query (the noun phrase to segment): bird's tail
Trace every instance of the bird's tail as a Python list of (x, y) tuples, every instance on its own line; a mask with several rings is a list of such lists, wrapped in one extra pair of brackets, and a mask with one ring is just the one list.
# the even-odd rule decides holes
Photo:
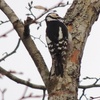
[(63, 76), (63, 71), (64, 73), (63, 66), (62, 62), (63, 64), (61, 54), (58, 54), (56, 60), (55, 64), (56, 62), (55, 67), (55, 73), (58, 77), (60, 74), (62, 78)]

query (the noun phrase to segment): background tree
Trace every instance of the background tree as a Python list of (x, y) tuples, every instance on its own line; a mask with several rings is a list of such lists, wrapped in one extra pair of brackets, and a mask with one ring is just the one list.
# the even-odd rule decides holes
[[(52, 9), (52, 8), (48, 10), (47, 8), (40, 6), (35, 6), (35, 8), (45, 10), (43, 14), (33, 19), (32, 20), (29, 16), (27, 19), (24, 23), (24, 24), (21, 22), (15, 14), (6, 3), (2, 0), (0, 0), (0, 8), (5, 14), (9, 19), (13, 25), (14, 29), (16, 30), (20, 38), (19, 42), (14, 51), (15, 52), (19, 44), (19, 43), (21, 39), (23, 43), (33, 60), (40, 74), (45, 85), (46, 86), (43, 86), (32, 84), (28, 81), (25, 81), (14, 76), (10, 73), (15, 73), (12, 71), (8, 72), (2, 68), (0, 66), (0, 73), (4, 74), (5, 75), (11, 79), (19, 83), (24, 84), (30, 87), (34, 88), (41, 89), (45, 92), (46, 88), (49, 94), (49, 100), (53, 99), (53, 100), (57, 99), (66, 100), (77, 100), (77, 96), (79, 80), (80, 72), (80, 66), (84, 48), (86, 41), (90, 31), (93, 24), (98, 18), (100, 10), (100, 1), (98, 0), (89, 0), (85, 1), (81, 0), (74, 0), (71, 6), (65, 15), (65, 23), (69, 28), (73, 38), (73, 52), (70, 53), (70, 55), (68, 55), (67, 64), (65, 70), (65, 77), (62, 78), (53, 76), (52, 78), (51, 76), (49, 77), (53, 80), (48, 80), (49, 72), (47, 67), (40, 53), (35, 45), (35, 44), (30, 36), (26, 38), (25, 35), (29, 34), (29, 25), (33, 24), (34, 23), (38, 23), (38, 19), (41, 17), (50, 10)], [(98, 84), (97, 86), (97, 82), (100, 80), (96, 78), (96, 80), (94, 84), (86, 86), (79, 86), (79, 88), (83, 88), (83, 92), (82, 97), (84, 94), (85, 89), (92, 87), (99, 87), (100, 85)], [(1, 61), (5, 59), (5, 58), (13, 53), (12, 51), (9, 55), (7, 53), (6, 56), (1, 59)], [(32, 1), (29, 5), (29, 9), (32, 15), (31, 9)], [(56, 7), (63, 6), (62, 2), (61, 4), (60, 2)], [(2, 37), (6, 36), (6, 34), (5, 34), (0, 37)], [(89, 78), (88, 76), (86, 79)], [(1, 23), (3, 23), (2, 20)], [(5, 91), (1, 92), (4, 93), (4, 92)]]

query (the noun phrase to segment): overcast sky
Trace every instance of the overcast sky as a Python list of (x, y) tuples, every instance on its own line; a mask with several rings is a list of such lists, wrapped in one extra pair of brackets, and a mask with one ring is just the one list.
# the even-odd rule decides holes
[[(81, 66), (81, 77), (80, 81), (83, 77), (89, 76), (91, 77), (95, 77), (99, 78), (100, 76), (100, 53), (100, 34), (99, 30), (100, 22), (100, 17), (97, 22), (95, 22), (91, 30), (91, 32), (88, 38), (87, 43), (85, 47), (84, 53)], [(22, 43), (21, 43), (16, 53), (9, 57), (4, 61), (1, 62), (0, 65), (1, 66), (7, 70), (14, 70), (18, 72), (22, 72), (25, 74), (21, 75), (15, 75), (26, 80), (31, 79), (31, 82), (35, 84), (39, 84), (39, 85), (43, 84), (42, 80), (32, 60)], [(3, 77), (3, 79), (0, 79), (0, 89), (2, 90), (5, 88), (7, 88), (7, 90), (5, 94), (5, 100), (18, 100), (22, 95), (24, 91), (25, 87), (24, 85), (21, 85), (14, 82), (6, 77)], [(4, 53), (6, 52), (10, 53), (16, 46), (19, 38), (16, 32), (14, 31), (13, 31), (6, 37), (8, 38), (0, 38), (0, 58), (2, 58)], [(27, 18), (26, 13), (29, 13), (27, 9), (24, 7), (28, 7), (28, 4), (26, 4), (32, 0), (29, 0), (22, 0), (19, 2), (18, 0), (14, 0), (12, 3), (12, 0), (5, 0), (10, 6), (14, 11), (19, 18), (20, 19), (23, 21)], [(37, 47), (40, 51), (49, 69), (50, 69), (51, 65), (51, 59), (47, 49), (44, 44), (37, 39), (33, 40), (35, 41)], [(37, 29), (38, 25), (31, 25), (31, 35), (38, 37), (41, 35), (41, 41), (42, 39), (45, 44), (45, 22), (43, 22), (42, 25), (38, 31)], [(36, 5), (41, 5), (48, 8), (56, 4), (61, 0), (52, 0), (54, 1), (46, 0), (33, 0), (34, 7)], [(95, 89), (89, 90), (86, 91), (88, 99), (91, 96), (100, 96), (100, 87), (99, 89)], [(9, 23), (1, 25), (0, 28), (0, 35), (11, 29), (12, 29), (12, 25), (9, 21)], [(29, 88), (27, 95), (32, 92), (34, 96), (35, 95), (42, 95), (42, 91)], [(62, 17), (63, 17), (66, 11), (65, 8), (59, 8), (58, 10), (57, 8), (57, 13)], [(0, 10), (0, 20), (7, 20), (7, 18)], [(40, 10), (33, 10), (33, 13), (37, 16), (41, 14), (43, 12)], [(81, 83), (84, 84), (92, 84), (90, 83), (94, 81), (87, 80), (87, 81)], [(34, 99), (37, 100), (41, 100), (41, 98), (37, 98), (39, 99)], [(72, 0), (70, 0), (70, 3), (72, 3)], [(67, 9), (70, 5), (66, 7)], [(32, 99), (27, 99), (30, 100), (34, 100)], [(44, 15), (43, 19), (45, 17)], [(67, 0), (63, 0), (65, 1)], [(99, 92), (96, 92), (97, 91)], [(1, 97), (0, 99), (1, 100)]]

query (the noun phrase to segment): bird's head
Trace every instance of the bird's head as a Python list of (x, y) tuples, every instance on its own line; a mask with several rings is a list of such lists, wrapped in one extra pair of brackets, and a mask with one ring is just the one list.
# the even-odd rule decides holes
[(56, 13), (50, 13), (46, 16), (45, 20), (46, 22), (53, 21), (60, 21), (64, 19), (62, 18)]

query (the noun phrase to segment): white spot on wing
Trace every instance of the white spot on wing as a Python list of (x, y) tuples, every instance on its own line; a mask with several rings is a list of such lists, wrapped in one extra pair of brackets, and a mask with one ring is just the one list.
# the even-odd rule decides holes
[(59, 27), (59, 37), (58, 38), (59, 40), (63, 38), (63, 36), (61, 27)]
[(46, 40), (48, 44), (51, 43), (51, 40), (47, 37), (46, 36)]

